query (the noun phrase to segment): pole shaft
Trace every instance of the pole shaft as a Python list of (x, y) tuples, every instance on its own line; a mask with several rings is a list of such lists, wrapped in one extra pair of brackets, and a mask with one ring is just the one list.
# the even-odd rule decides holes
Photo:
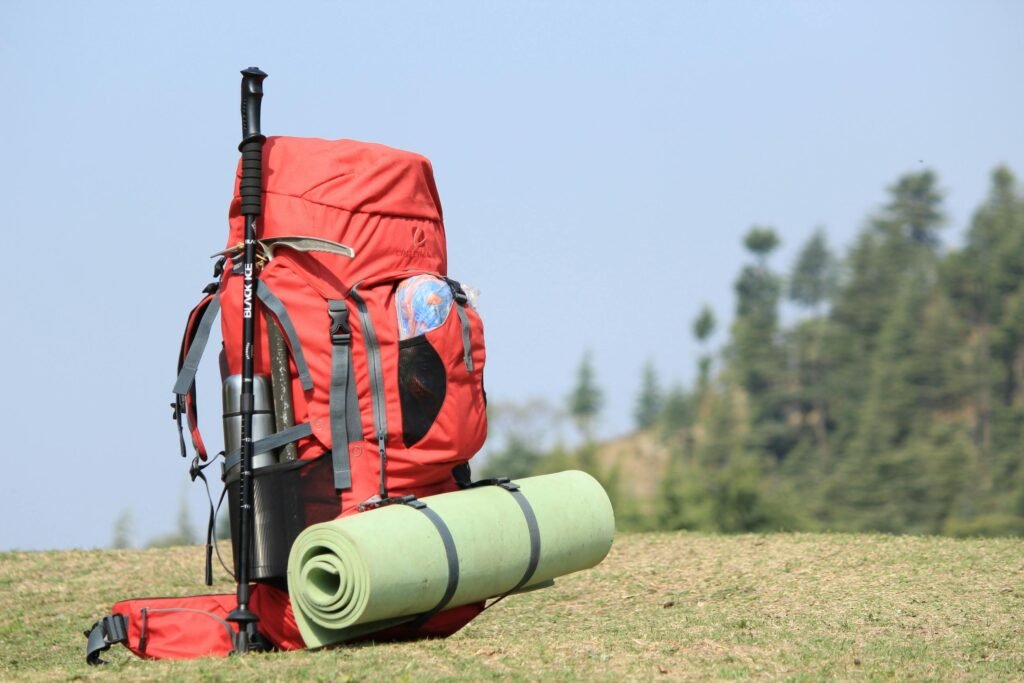
[(243, 286), (243, 331), (242, 384), (240, 397), (241, 431), (240, 437), (241, 455), (239, 481), (239, 546), (237, 573), (237, 607), (226, 618), (239, 625), (234, 650), (241, 655), (247, 653), (255, 638), (258, 616), (249, 609), (250, 589), (250, 568), (253, 556), (254, 518), (254, 487), (252, 427), (254, 407), (253, 377), (254, 371), (256, 260), (256, 221), (262, 210), (262, 149), (265, 138), (260, 131), (260, 112), (262, 96), (262, 83), (267, 75), (254, 66), (242, 71), (241, 96), (241, 109), (243, 138), (239, 146), (242, 156), (242, 176), (240, 182), (241, 213), (244, 217)]

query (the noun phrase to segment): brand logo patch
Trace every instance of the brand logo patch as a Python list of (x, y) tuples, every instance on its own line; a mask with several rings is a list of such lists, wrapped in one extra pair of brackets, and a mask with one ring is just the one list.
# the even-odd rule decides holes
[(427, 242), (427, 236), (423, 227), (419, 225), (413, 226), (413, 234), (412, 243), (414, 248), (419, 249), (425, 247)]

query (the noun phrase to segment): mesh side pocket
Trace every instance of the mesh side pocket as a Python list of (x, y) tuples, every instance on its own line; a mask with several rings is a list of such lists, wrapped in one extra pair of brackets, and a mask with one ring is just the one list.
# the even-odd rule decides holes
[(411, 447), (422, 439), (431, 428), (444, 402), (447, 388), (447, 379), (445, 365), (440, 356), (425, 336), (420, 336), (401, 341), (399, 347), (399, 393), (403, 423), (403, 441), (406, 447)]
[[(289, 552), (297, 535), (310, 525), (335, 519), (340, 513), (340, 501), (333, 483), (333, 472), (330, 451), (314, 459), (289, 461), (254, 470), (254, 518), (253, 551), (250, 575), (253, 580), (285, 579)], [(225, 483), (228, 488), (229, 510), (238, 510), (238, 469)], [(239, 557), (239, 526), (235, 515), (231, 515), (231, 530), (234, 564), (237, 572)]]

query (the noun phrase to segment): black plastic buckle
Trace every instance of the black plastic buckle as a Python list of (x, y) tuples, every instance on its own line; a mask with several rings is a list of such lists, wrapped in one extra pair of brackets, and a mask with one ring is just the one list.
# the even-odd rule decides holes
[(468, 297), (461, 285), (458, 281), (446, 277), (445, 280), (452, 292), (454, 300), (459, 304), (465, 306), (468, 302)]
[(470, 484), (469, 488), (474, 488), (486, 486), (497, 486), (511, 492), (517, 491), (520, 489), (519, 485), (512, 481), (507, 477), (496, 477), (477, 481)]
[(202, 291), (206, 294), (213, 294), (217, 292), (219, 288), (219, 282), (210, 282)]
[(347, 307), (337, 308), (331, 306), (328, 310), (331, 320), (331, 326), (330, 330), (332, 343), (334, 345), (348, 345), (351, 341), (351, 328), (348, 320), (349, 312)]
[(225, 455), (224, 451), (220, 451), (213, 459), (201, 464), (201, 457), (197, 454), (192, 461), (189, 470), (189, 476), (193, 482), (198, 478), (202, 478), (205, 480), (204, 470), (216, 462), (217, 458), (223, 457)]
[(88, 640), (86, 663), (93, 666), (107, 663), (99, 657), (100, 653), (109, 649), (111, 645), (127, 641), (128, 633), (128, 625), (127, 618), (120, 614), (112, 614), (99, 620), (89, 629), (84, 632)]
[(456, 483), (460, 489), (466, 489), (472, 487), (472, 475), (470, 466), (468, 462), (464, 462), (452, 468), (452, 475)]

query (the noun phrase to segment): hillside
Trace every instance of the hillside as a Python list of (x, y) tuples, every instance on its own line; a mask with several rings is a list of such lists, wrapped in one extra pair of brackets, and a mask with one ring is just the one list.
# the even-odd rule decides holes
[(1016, 540), (958, 540), (942, 538), (833, 535), (702, 536), (687, 534), (623, 534), (599, 568), (561, 579), (553, 588), (507, 599), (447, 641), (379, 645), (190, 662), (147, 662), (134, 659), (121, 647), (110, 651), (111, 665), (100, 671), (84, 666), (82, 631), (120, 597), (202, 592), (200, 548), (135, 551), (80, 551), (0, 554), (0, 612), (6, 617), (0, 631), (0, 678), (7, 680), (303, 680), (307, 681), (463, 679), (597, 680), (818, 679), (1020, 679), (1024, 674), (1024, 631), (1020, 618), (1024, 604), (1024, 545)]
[(663, 440), (653, 431), (641, 431), (598, 444), (596, 452), (596, 472), (606, 481), (614, 479), (617, 494), (632, 500), (640, 513), (651, 514), (661, 492), (660, 488), (668, 468), (671, 452)]

